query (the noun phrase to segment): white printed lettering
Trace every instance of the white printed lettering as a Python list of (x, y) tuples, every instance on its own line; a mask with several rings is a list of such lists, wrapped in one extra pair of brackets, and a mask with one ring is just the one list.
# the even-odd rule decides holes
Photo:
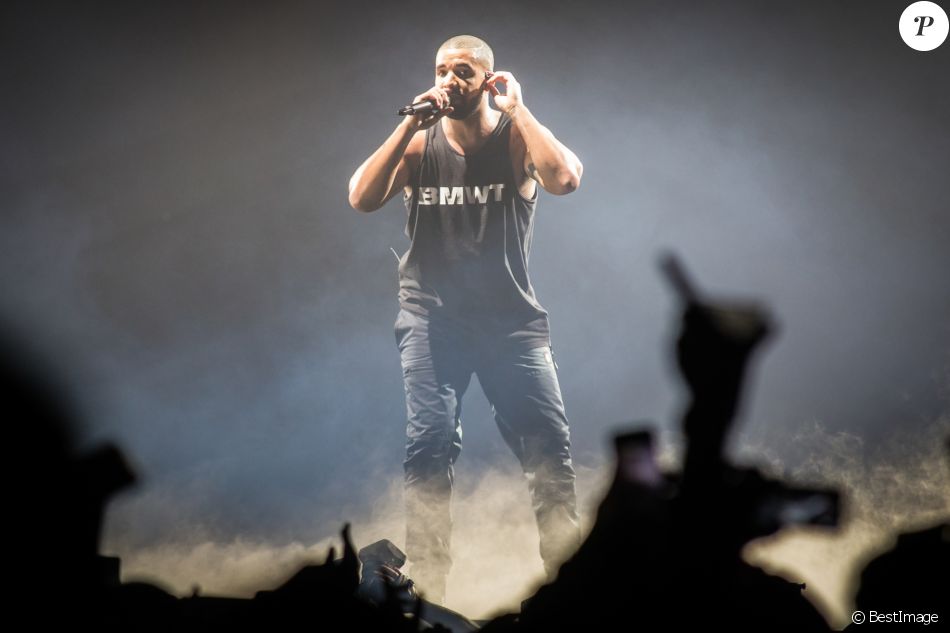
[(463, 187), (460, 186), (456, 187), (440, 187), (440, 200), (439, 204), (443, 205), (450, 204), (463, 204)]
[(436, 187), (419, 187), (419, 204), (424, 205), (430, 205), (435, 204), (434, 200), (436, 192)]
[(466, 187), (466, 203), (477, 203), (484, 204), (487, 200), (490, 187), (488, 186), (480, 187), (475, 186), (471, 187)]
[(495, 191), (495, 201), (502, 201), (502, 192), (505, 186), (502, 182), (498, 184), (493, 184), (489, 187)]
[(489, 198), (489, 192), (494, 192), (493, 201), (498, 202), (503, 202), (504, 183), (496, 183), (484, 186), (418, 187), (417, 196), (420, 205), (448, 205), (485, 204)]

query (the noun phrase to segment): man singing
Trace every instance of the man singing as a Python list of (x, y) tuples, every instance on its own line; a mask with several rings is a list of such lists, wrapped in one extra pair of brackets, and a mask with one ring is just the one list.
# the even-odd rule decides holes
[[(557, 377), (547, 313), (536, 297), (527, 272), (538, 186), (558, 196), (578, 188), (583, 168), (578, 158), (535, 118), (523, 101), (520, 84), (510, 72), (494, 71), (493, 52), (482, 39), (464, 34), (447, 40), (437, 51), (434, 86), (412, 102), (431, 101), (432, 109), (405, 117), (386, 141), (356, 170), (349, 183), (349, 204), (359, 211), (374, 212), (401, 190), (408, 213), (406, 233), (412, 243), (399, 262), (399, 312), (394, 326), (404, 377), (408, 417), (405, 465), (406, 545), (412, 576), (430, 601), (442, 603), (450, 564), (451, 521), (450, 504), (454, 475), (453, 465), (461, 452), (461, 403), (473, 372), (477, 374), (503, 437), (520, 462), (528, 482), (540, 536), (540, 554), (550, 579), (559, 560), (580, 544), (568, 423)], [(489, 107), (490, 95), (498, 110)]]

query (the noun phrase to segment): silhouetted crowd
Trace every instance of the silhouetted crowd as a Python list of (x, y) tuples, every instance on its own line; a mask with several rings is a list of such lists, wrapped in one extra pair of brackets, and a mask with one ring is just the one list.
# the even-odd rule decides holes
[[(664, 473), (656, 464), (652, 431), (639, 428), (615, 438), (616, 471), (587, 540), (560, 568), (556, 578), (522, 603), (521, 610), (479, 625), (416, 594), (412, 581), (400, 572), (406, 557), (389, 541), (374, 542), (357, 553), (345, 525), (341, 558), (332, 549), (324, 564), (304, 567), (277, 589), (259, 592), (251, 599), (174, 596), (149, 583), (120, 583), (118, 559), (98, 554), (104, 507), (111, 495), (134, 482), (134, 475), (114, 445), (83, 453), (74, 445), (71, 408), (60, 395), (66, 391), (50, 385), (49, 373), (31, 364), (27, 356), (8, 342), (3, 345), (0, 385), (9, 432), (5, 465), (7, 543), (13, 559), (7, 617), (24, 630), (75, 627), (97, 631), (421, 631), (549, 632), (554, 631), (656, 631), (711, 626), (728, 630), (830, 630), (826, 622), (803, 594), (805, 587), (768, 574), (742, 560), (740, 551), (747, 542), (796, 524), (836, 526), (840, 495), (834, 490), (795, 489), (752, 468), (738, 468), (724, 459), (724, 449), (739, 405), (749, 358), (774, 328), (761, 306), (713, 303), (698, 299), (679, 278), (685, 304), (675, 358), (692, 396), (682, 420), (687, 445), (681, 473)], [(950, 628), (950, 521), (900, 536), (895, 547), (869, 563), (861, 573), (855, 608), (864, 613), (895, 614), (905, 627), (913, 625), (932, 631)], [(938, 620), (910, 624), (903, 614), (935, 614)]]

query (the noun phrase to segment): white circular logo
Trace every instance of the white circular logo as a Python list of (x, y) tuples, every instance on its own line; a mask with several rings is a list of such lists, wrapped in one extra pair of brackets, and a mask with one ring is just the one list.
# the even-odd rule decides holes
[(947, 15), (940, 6), (935, 3), (927, 1), (919, 1), (911, 4), (903, 12), (899, 21), (899, 32), (905, 43), (912, 48), (919, 51), (930, 51), (940, 46), (947, 39), (949, 25)]

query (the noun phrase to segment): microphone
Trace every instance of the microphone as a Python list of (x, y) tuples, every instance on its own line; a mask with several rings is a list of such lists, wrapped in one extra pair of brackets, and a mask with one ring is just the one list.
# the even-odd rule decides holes
[(426, 100), (406, 106), (400, 109), (397, 114), (401, 116), (411, 116), (411, 115), (427, 113), (438, 111), (439, 109), (434, 101)]

